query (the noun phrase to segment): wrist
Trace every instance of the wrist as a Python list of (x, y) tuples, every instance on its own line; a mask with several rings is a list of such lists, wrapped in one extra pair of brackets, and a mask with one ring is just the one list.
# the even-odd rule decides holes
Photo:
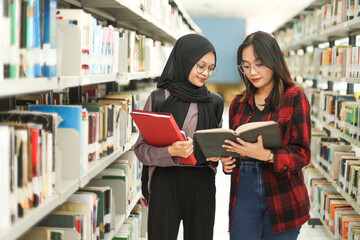
[(168, 148), (168, 152), (171, 158), (173, 155), (172, 146), (169, 146)]
[(268, 162), (272, 162), (274, 157), (273, 151), (269, 150), (268, 151), (267, 157), (266, 161)]

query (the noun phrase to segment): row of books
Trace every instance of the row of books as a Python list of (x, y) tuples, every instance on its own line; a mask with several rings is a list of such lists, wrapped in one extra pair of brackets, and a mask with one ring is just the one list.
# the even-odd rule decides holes
[(0, 29), (3, 34), (0, 41), (1, 69), (0, 81), (4, 78), (9, 78), (13, 79), (17, 78), (36, 77), (44, 76), (47, 77), (52, 77), (56, 75), (56, 16), (57, 0), (29, 0), (25, 1), (15, 0), (4, 0), (0, 2), (0, 18), (2, 23)]
[(121, 94), (116, 95), (107, 95), (100, 99), (95, 103), (85, 103), (82, 105), (32, 105), (28, 106), (28, 111), (51, 112), (57, 112), (63, 121), (59, 124), (59, 128), (72, 128), (76, 130), (79, 136), (80, 142), (79, 150), (80, 148), (80, 175), (88, 170), (88, 162), (97, 161), (104, 157), (109, 155), (116, 150), (124, 146), (130, 139), (133, 130), (133, 126), (130, 114), (133, 108), (133, 95)]
[[(34, 142), (37, 139), (33, 137), (31, 144), (32, 150), (29, 150), (33, 158), (29, 157), (29, 161), (21, 149), (28, 150), (24, 145), (19, 146), (10, 146), (16, 148), (17, 154), (13, 159), (5, 158), (4, 153), (8, 154), (10, 150), (2, 148), (7, 151), (1, 152), (1, 157), (2, 163), (9, 165), (9, 169), (5, 168), (1, 175), (0, 188), (4, 195), (1, 199), (0, 234), (7, 229), (20, 218), (25, 217), (29, 210), (36, 207), (41, 207), (47, 198), (56, 193), (55, 191), (50, 191), (52, 182), (46, 182), (47, 176), (51, 175), (51, 170), (45, 170), (49, 166), (44, 162), (33, 157), (40, 154), (42, 146), (36, 151)], [(106, 203), (117, 202), (116, 208), (110, 205), (106, 208), (108, 215), (102, 218), (108, 222), (109, 227), (105, 224), (97, 224), (104, 233), (110, 231), (110, 220), (114, 225), (116, 215), (126, 215), (130, 210), (131, 203), (137, 200), (137, 196), (140, 191), (140, 182), (141, 165), (132, 150), (122, 155), (95, 178), (91, 180), (90, 185), (101, 187), (106, 187), (107, 198), (108, 200), (110, 195), (116, 197), (116, 200), (106, 201)], [(78, 226), (86, 226), (80, 222), (85, 220), (77, 214), (67, 217), (67, 221), (63, 222), (58, 219), (48, 220), (51, 214), (43, 220), (44, 224), (56, 224), (52, 227), (59, 223), (70, 224), (70, 219), (77, 227), (78, 233), (85, 234), (83, 239), (90, 239), (84, 228), (80, 231)], [(0, 126), (1, 138), (4, 141), (2, 147), (8, 145), (8, 139), (3, 137), (9, 132), (9, 128), (6, 129), (4, 126)], [(76, 196), (76, 194), (69, 198), (69, 201), (92, 200), (88, 196), (83, 199), (83, 195)], [(57, 208), (56, 211), (72, 210), (73, 204), (66, 204)], [(14, 142), (22, 142), (18, 133), (15, 137)], [(77, 238), (65, 238), (64, 239), (79, 239)], [(43, 230), (38, 233), (45, 234)], [(51, 235), (51, 230), (46, 233)], [(114, 213), (109, 212), (113, 208)], [(39, 155), (40, 159), (45, 156)], [(72, 231), (69, 234), (77, 233)], [(60, 234), (56, 232), (55, 235)]]
[(305, 90), (308, 98), (311, 105), (311, 112), (313, 116), (323, 121), (327, 125), (332, 126), (339, 130), (342, 133), (359, 141), (360, 132), (359, 125), (359, 110), (360, 104), (358, 100), (356, 94), (340, 94), (339, 91), (330, 91), (318, 89), (310, 88)]
[(122, 72), (157, 71), (161, 71), (172, 47), (167, 43), (163, 43), (138, 34), (134, 31), (110, 26), (104, 26), (95, 18), (81, 9), (57, 9), (57, 1), (53, 0), (39, 1), (41, 0), (16, 1), (5, 0), (0, 3), (1, 14), (0, 19), (4, 21), (2, 32), (6, 33), (0, 42), (0, 70), (0, 80), (9, 79), (41, 77), (74, 76), (93, 74), (106, 74)]
[(318, 165), (329, 177), (340, 188), (360, 207), (359, 176), (360, 178), (360, 156), (356, 155), (356, 150), (348, 143), (340, 138), (332, 137), (327, 137), (325, 132), (314, 129), (312, 136), (311, 150), (314, 157), (313, 157), (312, 161)]
[(29, 210), (42, 204), (46, 199), (51, 197), (55, 193), (56, 181), (55, 162), (56, 128), (57, 114), (47, 114), (35, 112), (31, 114), (24, 112), (0, 112), (0, 139), (1, 143), (0, 160), (2, 165), (0, 187), (1, 192), (6, 195), (0, 199), (1, 212), (0, 227), (0, 232), (8, 227), (18, 219), (27, 214)]
[(321, 48), (314, 48), (314, 50), (310, 52), (303, 53), (303, 52), (288, 54), (285, 57), (285, 59), (292, 75), (297, 76), (303, 76), (310, 75), (315, 77), (319, 76), (328, 77), (337, 77), (356, 78), (360, 78), (360, 47), (356, 46), (351, 46), (340, 45), (330, 48), (323, 49)]
[(123, 4), (132, 8), (140, 10), (162, 24), (166, 29), (171, 29), (175, 35), (180, 36), (184, 35), (193, 31), (187, 23), (186, 24), (187, 20), (183, 19), (184, 14), (179, 11), (178, 8), (171, 5), (169, 0), (125, 0)]
[[(42, 204), (45, 199), (52, 196), (56, 191), (58, 176), (62, 173), (56, 167), (56, 160), (58, 129), (63, 128), (68, 128), (76, 130), (76, 134), (78, 146), (74, 146), (80, 157), (74, 164), (79, 164), (79, 173), (74, 174), (80, 177), (87, 174), (89, 167), (101, 162), (102, 158), (125, 146), (129, 141), (134, 128), (130, 115), (134, 104), (134, 95), (108, 95), (98, 100), (98, 103), (86, 103), (82, 105), (28, 105), (28, 111), (12, 111), (0, 113), (1, 131), (0, 137), (4, 151), (0, 151), (0, 159), (4, 162), (3, 166), (9, 166), (9, 168), (3, 168), (1, 185), (0, 189), (9, 197), (1, 200), (6, 202), (0, 206), (6, 206), (6, 218), (2, 219), (1, 230), (5, 229), (19, 218), (25, 215), (31, 208)], [(136, 162), (129, 164), (131, 169), (130, 187), (139, 179)], [(127, 199), (132, 199), (133, 195), (130, 190)], [(135, 188), (139, 189), (138, 184), (134, 184)]]
[[(140, 239), (140, 237), (144, 237), (147, 235), (141, 235), (141, 228), (142, 224), (146, 224), (143, 222), (141, 222), (142, 217), (143, 219), (142, 212), (137, 209), (135, 210), (138, 212), (133, 212), (120, 228), (118, 232), (114, 235), (113, 240), (125, 240)], [(134, 208), (137, 208), (141, 205), (138, 205)], [(140, 206), (143, 207), (145, 206)]]
[(300, 14), (299, 18), (293, 20), (293, 24), (291, 28), (287, 28), (274, 33), (277, 40), (281, 46), (285, 46), (305, 38), (308, 37), (315, 36), (332, 27), (350, 20), (360, 17), (360, 5), (358, 1), (352, 0), (331, 0), (331, 2), (325, 4), (320, 7), (316, 7), (313, 11), (302, 14)]
[[(134, 239), (139, 239), (141, 232), (141, 223), (146, 221), (146, 210), (141, 210), (147, 206), (141, 200), (133, 209), (121, 208), (123, 200), (121, 197), (127, 194), (128, 189), (121, 187), (132, 178), (131, 171), (132, 166), (129, 162), (138, 162), (133, 152), (129, 152), (118, 159), (110, 166), (97, 176), (86, 186), (80, 189), (68, 198), (66, 202), (60, 205), (21, 237), (20, 239), (47, 239), (55, 229), (56, 234), (61, 235), (61, 239), (105, 239), (106, 234), (115, 229), (120, 215), (128, 216), (127, 212), (131, 212), (120, 228), (116, 236), (128, 234)], [(140, 190), (135, 187), (137, 194)], [(139, 201), (135, 197), (132, 201)], [(115, 170), (109, 173), (109, 169)]]
[(350, 239), (360, 239), (360, 216), (346, 200), (342, 195), (338, 193), (336, 189), (332, 183), (328, 182), (326, 178), (319, 173), (319, 171), (312, 166), (309, 166), (304, 169), (304, 176), (311, 201), (311, 205), (312, 209), (333, 235), (335, 240)]
[(158, 71), (162, 68), (166, 60), (166, 51), (170, 48), (169, 44), (163, 44), (159, 41), (154, 40), (138, 34), (134, 30), (116, 29), (111, 26), (102, 26), (94, 17), (80, 9), (57, 9), (57, 27), (59, 28), (57, 40), (59, 42), (57, 49), (59, 53), (57, 58), (59, 67), (57, 72), (58, 76), (66, 76), (96, 74), (105, 74), (123, 72)]
[[(133, 151), (128, 151), (108, 166), (99, 174), (92, 180), (92, 184), (106, 184), (117, 190), (118, 190), (121, 181), (123, 182), (125, 187), (125, 191), (118, 194), (117, 199), (122, 198), (121, 205), (118, 205), (119, 209), (118, 213), (122, 213), (124, 214), (128, 211), (131, 204), (136, 197), (141, 188), (141, 176), (142, 164), (138, 160), (135, 155)], [(117, 191), (112, 194), (117, 195)]]

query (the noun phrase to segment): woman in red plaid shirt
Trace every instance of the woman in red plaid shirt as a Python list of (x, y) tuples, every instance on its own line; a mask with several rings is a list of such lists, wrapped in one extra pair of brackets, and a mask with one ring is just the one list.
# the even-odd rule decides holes
[(268, 240), (297, 239), (301, 227), (310, 217), (309, 213), (310, 205), (306, 187), (303, 178), (302, 168), (309, 164), (311, 154), (310, 149), (310, 109), (308, 101), (302, 89), (294, 84), (279, 46), (274, 37), (267, 33), (259, 31), (249, 35), (238, 49), (237, 60), (240, 75), (244, 82), (246, 88), (232, 100), (229, 111), (229, 120), (230, 128), (234, 129), (248, 122), (275, 120), (278, 124), (282, 139), (283, 147), (271, 150), (264, 148), (261, 135), (256, 143), (245, 142), (239, 138), (236, 142), (226, 140), (223, 146), (229, 151), (238, 153), (242, 156), (236, 159), (222, 158), (224, 173), (231, 173), (231, 185), (229, 214), (230, 240), (252, 240), (263, 239)]

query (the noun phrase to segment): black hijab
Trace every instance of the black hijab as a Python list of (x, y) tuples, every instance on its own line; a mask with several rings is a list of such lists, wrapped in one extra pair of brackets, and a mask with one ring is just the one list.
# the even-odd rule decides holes
[[(218, 123), (212, 102), (212, 99), (210, 93), (205, 85), (198, 87), (189, 82), (188, 78), (191, 71), (195, 64), (205, 55), (210, 52), (214, 52), (216, 58), (215, 50), (212, 44), (203, 36), (195, 34), (188, 34), (178, 39), (173, 49), (165, 66), (157, 86), (159, 88), (169, 89), (170, 95), (161, 106), (161, 112), (166, 112), (172, 114), (180, 129), (182, 128), (186, 116), (191, 102), (196, 102), (198, 106), (198, 120), (196, 130), (214, 128), (218, 128)], [(195, 144), (195, 156), (198, 162), (204, 162), (205, 157), (196, 143)]]

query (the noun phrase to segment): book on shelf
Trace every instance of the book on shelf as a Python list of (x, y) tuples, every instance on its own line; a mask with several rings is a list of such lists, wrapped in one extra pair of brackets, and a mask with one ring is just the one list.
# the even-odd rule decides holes
[(360, 171), (360, 166), (353, 166), (351, 169), (350, 175), (350, 179), (349, 192), (348, 192), (350, 195), (352, 199), (357, 200), (358, 192), (358, 178)]
[(326, 225), (329, 225), (329, 206), (330, 198), (334, 199), (335, 200), (340, 200), (344, 199), (336, 190), (333, 186), (331, 187), (329, 187), (326, 191), (322, 191), (321, 199), (320, 204), (321, 202), (320, 208), (320, 212), (323, 219)]
[[(132, 111), (131, 116), (148, 144), (159, 147), (164, 147), (169, 146), (173, 143), (177, 141), (186, 141), (184, 134), (180, 130), (175, 120), (171, 114), (167, 113), (160, 113), (152, 112), (137, 110)], [(196, 165), (196, 159), (192, 153), (188, 158), (179, 157), (180, 163), (185, 164)]]
[(358, 222), (349, 222), (348, 227), (348, 239), (355, 239), (353, 240), (359, 239), (360, 235), (360, 223)]
[[(56, 113), (60, 116), (62, 121), (59, 123), (58, 127), (61, 128), (71, 128), (75, 129), (78, 133), (81, 141), (82, 131), (81, 125), (82, 117), (82, 110), (81, 106), (69, 105), (30, 105), (28, 109), (29, 109), (29, 111), (41, 112), (52, 113)], [(79, 147), (81, 150), (81, 145)]]
[(350, 206), (350, 202), (349, 204), (345, 199), (341, 200), (330, 199), (329, 204), (329, 220), (328, 220), (330, 231), (334, 232), (334, 221), (335, 207), (340, 206), (344, 207), (345, 206)]
[(78, 191), (67, 199), (68, 202), (74, 202), (83, 203), (87, 204), (88, 208), (88, 210), (90, 213), (90, 220), (88, 225), (87, 226), (87, 233), (92, 235), (97, 232), (96, 231), (97, 225), (96, 227), (97, 209), (97, 196), (95, 193), (87, 192), (82, 192)]
[[(91, 218), (92, 211), (90, 211), (88, 207), (88, 203), (82, 202), (71, 202), (67, 201), (57, 207), (53, 212), (54, 213), (58, 212), (56, 211), (68, 213), (75, 216), (75, 228), (81, 235), (84, 239), (88, 238), (89, 239), (92, 233), (92, 216)], [(59, 224), (58, 221), (54, 221), (54, 225)], [(48, 225), (48, 222), (44, 223)]]
[(33, 239), (40, 240), (59, 240), (72, 239), (76, 240), (80, 238), (79, 234), (75, 231), (70, 235), (67, 229), (56, 228), (38, 227), (32, 227), (22, 236), (18, 239), (21, 240)]
[(78, 192), (92, 192), (96, 194), (97, 195), (99, 200), (98, 204), (97, 213), (97, 225), (99, 226), (100, 234), (100, 239), (104, 239), (105, 233), (109, 233), (111, 226), (111, 213), (112, 215), (111, 208), (112, 208), (111, 203), (112, 189), (108, 186), (99, 187), (97, 186), (87, 186), (78, 190), (80, 191)]
[(356, 163), (358, 158), (360, 157), (348, 157), (345, 156), (341, 157), (339, 165), (338, 178), (338, 182), (340, 187), (345, 191), (345, 186), (344, 186), (346, 181), (344, 180), (346, 179), (345, 176), (347, 164), (349, 164), (351, 162)]
[(353, 156), (355, 156), (355, 152), (353, 151), (336, 150), (336, 148), (334, 151), (330, 150), (332, 158), (332, 170), (330, 173), (331, 176), (333, 180), (338, 180), (339, 170), (340, 161), (342, 157)]
[(55, 128), (53, 124), (56, 118), (53, 114), (36, 113), (13, 111), (0, 113), (0, 119), (1, 125), (6, 126), (10, 132), (10, 136), (1, 135), (1, 138), (10, 137), (9, 143), (13, 143), (10, 146), (10, 164), (6, 171), (10, 171), (11, 181), (10, 192), (6, 191), (5, 195), (11, 200), (10, 206), (12, 222), (26, 215), (30, 209), (42, 204), (45, 199), (52, 196), (55, 192), (56, 180), (53, 138), (55, 134)]
[(344, 217), (349, 216), (357, 216), (358, 214), (354, 211), (352, 207), (342, 207), (340, 206), (335, 208), (334, 221), (334, 229), (333, 234), (334, 232), (335, 239), (342, 239), (339, 237), (343, 235), (342, 229), (343, 231), (342, 225), (342, 221)]
[(355, 216), (357, 215), (353, 216), (345, 216), (342, 218), (341, 227), (342, 231), (341, 234), (342, 232), (341, 236), (342, 234), (342, 239), (349, 239), (348, 236), (348, 229), (349, 231), (348, 227), (350, 222), (358, 222), (359, 224), (360, 220), (360, 216), (359, 215)]
[(2, 193), (5, 196), (0, 198), (0, 210), (2, 214), (0, 218), (0, 232), (5, 230), (10, 227), (11, 223), (11, 209), (8, 207), (12, 205), (11, 204), (10, 197), (12, 193), (11, 191), (10, 176), (9, 166), (11, 166), (11, 156), (10, 143), (11, 143), (10, 139), (11, 130), (8, 126), (0, 125), (0, 156), (2, 167), (0, 171), (0, 189), (2, 189)]
[(56, 77), (57, 53), (56, 35), (57, 37), (56, 23), (57, 0), (44, 0), (43, 3), (43, 27), (42, 25), (43, 31), (42, 39), (43, 49), (42, 47), (43, 53), (43, 58), (44, 62), (43, 69), (43, 73), (44, 77)]
[(259, 122), (253, 122), (242, 125), (235, 130), (218, 128), (213, 129), (199, 130), (195, 131), (194, 137), (198, 143), (206, 158), (207, 157), (224, 157), (228, 156), (237, 157), (241, 156), (237, 153), (232, 153), (227, 151), (222, 146), (225, 140), (231, 140), (237, 142), (236, 138), (240, 138), (245, 141), (253, 143), (257, 141), (258, 136), (261, 135), (262, 136), (264, 148), (269, 149), (279, 148), (282, 147), (282, 143), (278, 125), (275, 121), (263, 121)]

